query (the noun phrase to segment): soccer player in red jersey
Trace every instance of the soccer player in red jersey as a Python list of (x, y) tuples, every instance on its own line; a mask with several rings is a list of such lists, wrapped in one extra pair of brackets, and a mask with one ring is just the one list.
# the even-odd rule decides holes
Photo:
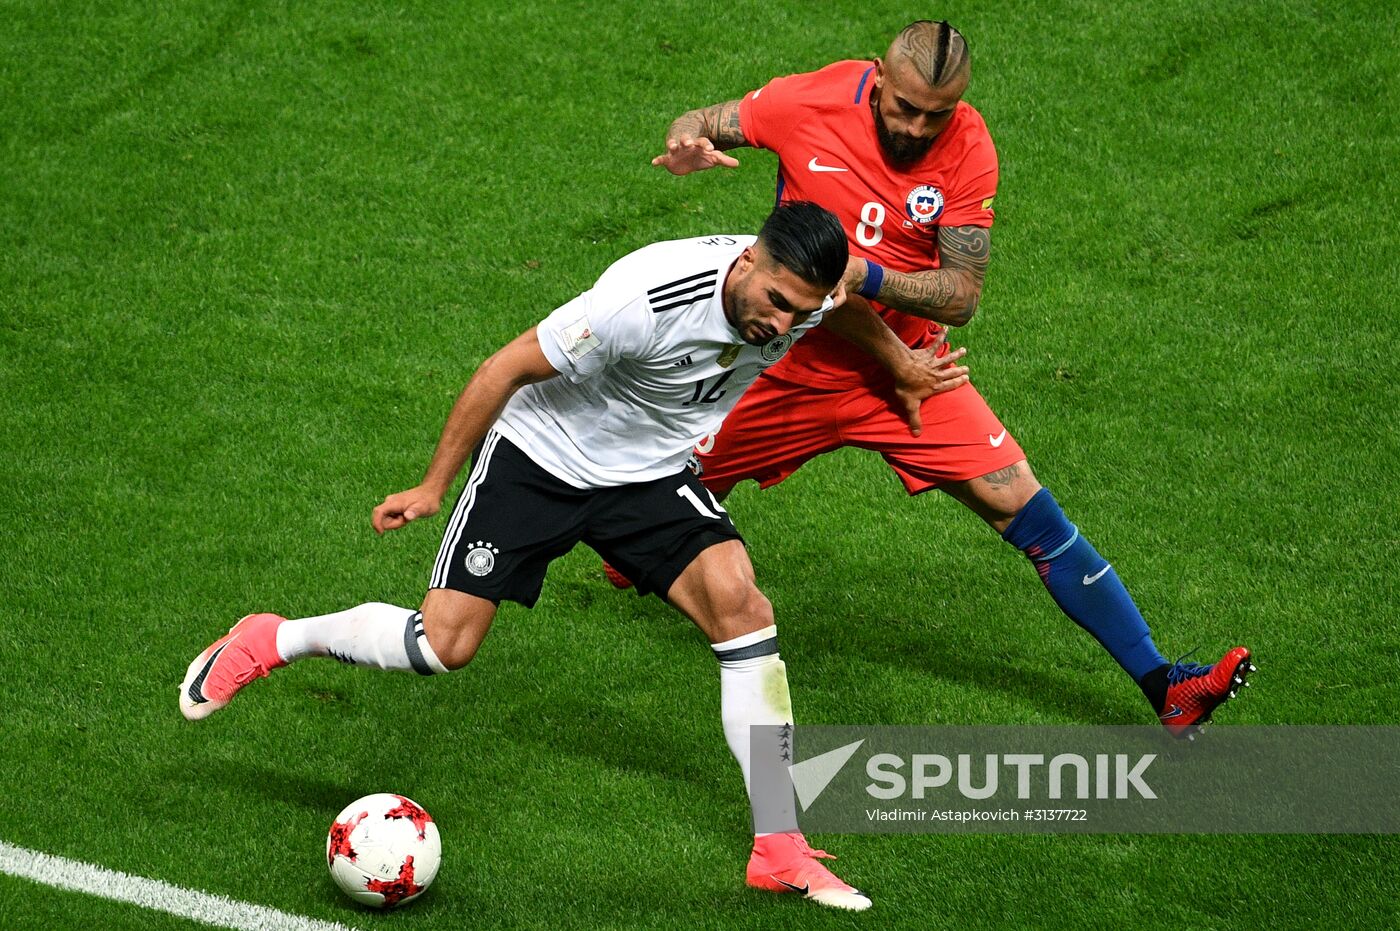
[[(919, 21), (898, 34), (883, 59), (837, 62), (815, 72), (777, 78), (742, 98), (687, 112), (670, 125), (666, 152), (652, 161), (678, 175), (739, 162), (725, 151), (742, 146), (765, 148), (779, 155), (778, 200), (814, 200), (839, 216), (851, 249), (846, 288), (867, 298), (886, 324), (912, 348), (930, 347), (947, 326), (964, 326), (976, 311), (989, 258), (998, 176), (997, 154), (983, 119), (963, 98), (972, 70), (965, 38), (946, 22)], [(1240, 687), (1252, 667), (1245, 647), (1234, 647), (1212, 666), (1164, 659), (1119, 576), (1064, 514), (1050, 491), (1038, 483), (1021, 448), (971, 384), (929, 397), (908, 424), (891, 401), (891, 378), (873, 359), (851, 351), (844, 342), (818, 330), (760, 377), (714, 435), (698, 447), (702, 482), (720, 496), (746, 478), (768, 488), (814, 457), (846, 445), (878, 451), (913, 495), (936, 487), (961, 502), (1029, 557), (1060, 609), (1094, 636), (1137, 683), (1165, 726), (1176, 735), (1189, 735)]]

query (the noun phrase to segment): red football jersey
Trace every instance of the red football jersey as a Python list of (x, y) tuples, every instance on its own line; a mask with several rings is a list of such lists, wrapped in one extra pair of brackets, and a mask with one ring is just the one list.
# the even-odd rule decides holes
[[(874, 83), (874, 63), (869, 61), (843, 61), (810, 73), (780, 77), (744, 97), (740, 105), (741, 130), (750, 145), (774, 151), (779, 157), (778, 200), (812, 200), (836, 214), (847, 233), (851, 252), (897, 271), (912, 272), (938, 267), (938, 227), (991, 226), (998, 174), (996, 151), (981, 115), (966, 102), (958, 102), (953, 118), (923, 159), (908, 168), (895, 168), (883, 157), (869, 100)], [(839, 388), (871, 383), (880, 365), (842, 339), (819, 328), (800, 341), (770, 373), (820, 387)], [(928, 346), (940, 325), (872, 303), (888, 325), (911, 347)]]

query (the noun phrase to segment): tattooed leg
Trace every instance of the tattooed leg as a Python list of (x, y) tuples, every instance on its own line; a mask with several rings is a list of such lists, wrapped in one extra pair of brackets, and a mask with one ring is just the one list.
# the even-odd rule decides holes
[(967, 481), (945, 483), (939, 488), (965, 505), (1000, 533), (1005, 530), (1015, 516), (1041, 488), (1026, 459), (1010, 466)]

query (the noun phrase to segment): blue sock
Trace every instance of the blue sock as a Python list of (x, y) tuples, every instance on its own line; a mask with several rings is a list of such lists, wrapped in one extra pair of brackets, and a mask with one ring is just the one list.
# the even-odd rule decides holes
[[(1146, 693), (1156, 693), (1160, 675), (1150, 675), (1168, 664), (1155, 646), (1148, 627), (1116, 573), (1066, 517), (1049, 490), (1042, 488), (1014, 518), (1001, 537), (1027, 554), (1061, 611), (1094, 636)], [(1146, 695), (1158, 707), (1162, 701), (1154, 694)]]

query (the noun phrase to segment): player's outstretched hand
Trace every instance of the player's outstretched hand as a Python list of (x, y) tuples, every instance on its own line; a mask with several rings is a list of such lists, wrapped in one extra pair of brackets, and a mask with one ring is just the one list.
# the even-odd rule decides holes
[(372, 524), (376, 532), (381, 535), (387, 531), (399, 529), (415, 520), (431, 516), (440, 509), (441, 497), (418, 485), (417, 487), (387, 496), (381, 504), (374, 508), (372, 515)]
[(966, 355), (966, 347), (960, 347), (939, 358), (938, 354), (943, 348), (947, 338), (947, 331), (940, 333), (933, 345), (922, 350), (911, 350), (911, 363), (896, 375), (896, 398), (910, 427), (911, 434), (918, 437), (922, 431), (920, 408), (923, 400), (933, 395), (961, 387), (969, 382), (968, 367), (955, 364)]
[(683, 175), (713, 167), (717, 165), (732, 168), (738, 167), (738, 160), (715, 148), (711, 140), (705, 137), (682, 136), (667, 139), (667, 152), (653, 159), (651, 164), (664, 167), (674, 175)]

